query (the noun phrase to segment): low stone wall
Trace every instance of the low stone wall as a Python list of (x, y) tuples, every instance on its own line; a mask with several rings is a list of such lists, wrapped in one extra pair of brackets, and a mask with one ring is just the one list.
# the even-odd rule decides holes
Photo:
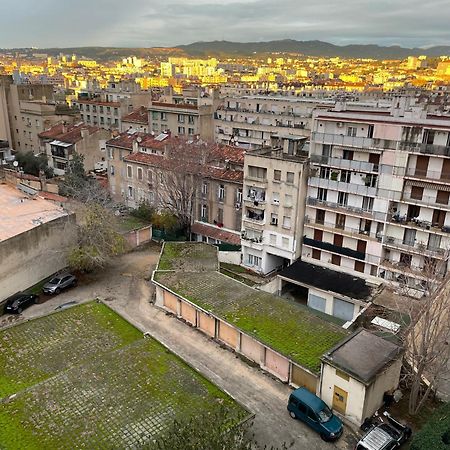
[(219, 262), (223, 263), (227, 263), (231, 264), (240, 265), (241, 261), (241, 252), (239, 251), (220, 251), (219, 250), (218, 255)]
[(153, 280), (156, 288), (156, 296), (155, 305), (184, 320), (208, 336), (213, 338), (232, 350), (242, 355), (282, 381), (294, 387), (304, 386), (313, 393), (317, 394), (319, 377), (256, 339), (248, 335), (224, 320), (206, 311), (184, 298), (172, 292), (157, 282)]
[(150, 224), (149, 226), (127, 232), (123, 236), (129, 244), (131, 248), (135, 248), (146, 243), (150, 242), (152, 238), (152, 227)]

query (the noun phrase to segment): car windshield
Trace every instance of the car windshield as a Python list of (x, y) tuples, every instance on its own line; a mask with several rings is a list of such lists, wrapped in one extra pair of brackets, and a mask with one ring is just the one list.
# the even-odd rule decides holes
[(330, 409), (326, 406), (322, 410), (318, 412), (318, 415), (320, 422), (325, 423), (323, 422), (328, 422), (331, 418), (333, 414), (332, 413)]
[(55, 278), (51, 279), (48, 283), (48, 284), (53, 285), (59, 284), (60, 280), (60, 278)]
[(395, 429), (391, 426), (388, 424), (384, 423), (380, 425), (380, 428), (391, 436), (393, 439), (398, 440), (401, 438), (401, 433), (400, 431)]

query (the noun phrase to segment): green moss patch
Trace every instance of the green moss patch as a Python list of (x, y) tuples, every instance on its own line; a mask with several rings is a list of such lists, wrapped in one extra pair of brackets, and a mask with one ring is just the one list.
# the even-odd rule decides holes
[(316, 373), (320, 371), (320, 357), (344, 338), (348, 333), (343, 329), (310, 312), (309, 308), (295, 304), (283, 298), (250, 288), (218, 272), (213, 271), (204, 273), (192, 273), (188, 275), (181, 272), (160, 272), (156, 274), (156, 280), (165, 286), (206, 310), (234, 325), (243, 331), (301, 365)]
[[(40, 343), (38, 352), (47, 354), (49, 363), (47, 368), (40, 357), (29, 350), (9, 363), (10, 368), (16, 363), (19, 381), (4, 373), (0, 381), (2, 392), (17, 394), (0, 402), (0, 449), (139, 448), (150, 445), (170, 427), (174, 420), (183, 421), (197, 414), (212, 412), (225, 406), (230, 420), (237, 423), (248, 416), (248, 412), (227, 395), (155, 340), (143, 337), (139, 331), (102, 304), (90, 303), (20, 325), (1, 332), (0, 339), (7, 335), (8, 355), (19, 352), (24, 340), (33, 336)], [(26, 366), (32, 372), (25, 378)], [(50, 353), (46, 352), (46, 345), (51, 348)]]
[(200, 271), (216, 270), (218, 265), (217, 262), (217, 248), (213, 246), (201, 243), (169, 242), (165, 242), (158, 266), (159, 270), (197, 271), (202, 272)]

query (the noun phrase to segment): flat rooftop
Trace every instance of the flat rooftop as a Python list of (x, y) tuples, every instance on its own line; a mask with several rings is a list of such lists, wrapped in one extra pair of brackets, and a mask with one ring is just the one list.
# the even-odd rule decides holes
[[(320, 371), (320, 357), (350, 334), (340, 327), (326, 320), (325, 315), (283, 298), (245, 285), (217, 271), (217, 255), (215, 247), (205, 244), (201, 244), (207, 259), (203, 259), (196, 243), (165, 244), (158, 268), (154, 275), (155, 281), (219, 318), (223, 319), (249, 335), (315, 373)], [(188, 257), (185, 261), (181, 251), (175, 254), (173, 250), (178, 244)], [(193, 270), (195, 262), (194, 253), (198, 254), (198, 263), (202, 270)], [(213, 253), (216, 259), (216, 264), (210, 264)], [(172, 270), (161, 270), (161, 266), (174, 268)], [(184, 267), (190, 267), (191, 271), (179, 270)], [(214, 252), (205, 248), (213, 248)], [(204, 265), (209, 258), (209, 263)]]
[(402, 352), (402, 348), (394, 343), (389, 341), (366, 330), (362, 329), (356, 333), (325, 355), (323, 359), (342, 370), (350, 374), (366, 384), (370, 383), (376, 375), (398, 358)]
[(42, 224), (67, 215), (67, 213), (59, 206), (37, 195), (32, 197), (26, 194), (17, 188), (7, 184), (0, 184), (0, 242), (25, 232)]
[(0, 330), (0, 399), (1, 447), (11, 449), (55, 449), (82, 448), (91, 449), (154, 448), (154, 443), (175, 421), (182, 422), (200, 414), (217, 411), (223, 407), (228, 425), (235, 425), (250, 414), (229, 396), (154, 339), (148, 338), (103, 303), (90, 302), (80, 305), (8, 328)]
[(367, 285), (364, 279), (302, 261), (297, 260), (278, 275), (289, 281), (290, 280), (299, 284), (314, 287), (326, 291), (334, 292), (348, 297), (360, 300), (368, 300), (372, 295), (372, 288)]

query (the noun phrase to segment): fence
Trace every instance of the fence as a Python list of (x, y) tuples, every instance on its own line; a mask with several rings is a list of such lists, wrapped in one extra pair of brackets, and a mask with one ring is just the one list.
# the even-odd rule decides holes
[(148, 242), (152, 241), (152, 226), (150, 225), (145, 227), (129, 231), (123, 235), (123, 236), (131, 247), (131, 248), (135, 248)]
[(152, 240), (160, 242), (161, 241), (187, 241), (189, 240), (186, 236), (183, 231), (179, 230), (174, 231), (172, 232), (168, 232), (164, 230), (156, 228), (153, 228), (152, 235)]

